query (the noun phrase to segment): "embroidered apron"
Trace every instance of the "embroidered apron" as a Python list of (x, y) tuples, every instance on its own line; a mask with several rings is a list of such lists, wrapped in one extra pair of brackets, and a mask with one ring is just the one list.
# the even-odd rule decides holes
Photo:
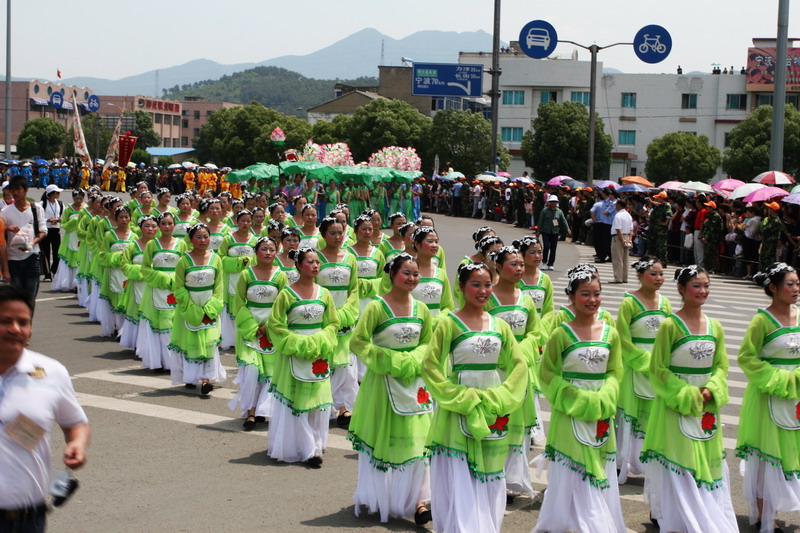
[[(684, 336), (673, 343), (671, 351), (671, 356), (669, 370), (685, 382), (698, 387), (702, 387), (710, 380), (716, 344), (716, 339), (712, 334), (711, 320), (706, 316), (707, 330), (706, 335), (699, 335), (691, 334), (683, 321), (679, 317), (672, 315), (674, 320), (681, 330)], [(711, 439), (716, 435), (718, 426), (718, 413), (705, 412), (699, 417), (691, 415), (679, 415), (679, 427), (684, 436), (693, 440), (703, 441)]]
[[(608, 341), (611, 327), (605, 322), (600, 341), (581, 341), (567, 323), (560, 324), (568, 334), (573, 343), (566, 347), (562, 355), (562, 377), (578, 389), (596, 391), (600, 389), (605, 382), (607, 368), (611, 347)], [(579, 443), (594, 448), (599, 448), (608, 441), (613, 422), (611, 418), (594, 421), (583, 421), (570, 416), (574, 436)]]
[(180, 220), (176, 215), (175, 220), (175, 224), (173, 232), (173, 236), (176, 238), (185, 238), (188, 234), (188, 228), (192, 226), (197, 222), (193, 220), (185, 221)]
[(288, 281), (287, 285), (290, 285), (296, 282), (300, 278), (299, 272), (294, 264), (290, 262), (288, 266), (284, 266), (279, 257), (276, 256), (275, 260), (280, 267), (281, 271), (285, 273)]
[[(237, 257), (254, 256), (254, 248), (247, 242), (237, 242), (234, 240), (228, 249), (228, 257)], [(235, 296), (238, 282), (242, 272), (234, 272), (232, 273), (228, 273), (228, 295)]]
[(319, 238), (320, 237), (319, 233), (312, 235), (307, 235), (301, 230), (299, 230), (301, 234), (299, 248), (310, 248), (313, 250), (318, 250)]
[[(430, 311), (431, 316), (437, 316), (441, 310), (441, 301), (443, 293), (444, 285), (443, 281), (437, 277), (421, 278), (418, 284), (411, 293), (413, 298), (426, 304)], [(438, 273), (438, 269), (435, 271)]]
[[(504, 377), (498, 367), (497, 363), (502, 347), (502, 339), (495, 326), (495, 318), (491, 317), (488, 331), (472, 331), (457, 317), (451, 314), (450, 316), (462, 332), (452, 341), (450, 354), (451, 362), (451, 369), (456, 383), (474, 388), (485, 389), (501, 386)], [(505, 438), (507, 434), (507, 417), (504, 424), (494, 423), (499, 426), (493, 429), (484, 440), (497, 440)], [(470, 438), (475, 438), (468, 427), (467, 420), (464, 415), (459, 415), (459, 422), (461, 433)]]
[[(127, 279), (121, 267), (109, 268), (109, 289), (116, 294), (122, 294), (124, 291), (124, 285)], [(131, 241), (125, 240), (115, 240), (110, 247), (110, 253), (123, 253)]]
[[(788, 371), (794, 371), (800, 364), (800, 325), (792, 327), (784, 326), (765, 310), (758, 309), (768, 316), (777, 328), (766, 337), (759, 353), (760, 358), (777, 368)], [(800, 420), (798, 416), (800, 412), (800, 401), (793, 399), (787, 399), (769, 395), (768, 401), (770, 416), (773, 422), (782, 429), (789, 430), (800, 430)]]
[[(351, 249), (356, 257), (358, 268), (358, 279), (374, 280), (378, 278), (378, 261), (373, 257), (377, 253), (377, 249), (373, 250), (372, 255), (368, 256), (358, 256), (352, 248)], [(366, 306), (372, 299), (371, 297), (359, 299), (360, 307), (360, 312), (363, 312)]]
[[(160, 244), (156, 241), (159, 248), (154, 254), (152, 258), (152, 267), (154, 271), (174, 273), (177, 264), (180, 258), (180, 254), (177, 250), (162, 248)], [(173, 310), (176, 305), (174, 298), (173, 290), (168, 288), (164, 289), (153, 287), (151, 294), (154, 308), (160, 311)]]
[[(189, 294), (190, 299), (198, 306), (202, 307), (210, 301), (213, 296), (214, 283), (217, 273), (216, 268), (210, 265), (213, 260), (214, 254), (209, 259), (209, 265), (195, 266), (190, 256), (186, 255), (192, 265), (186, 270), (185, 277), (185, 287)], [(187, 329), (194, 332), (212, 328), (216, 326), (217, 320), (204, 319), (201, 323), (197, 325), (184, 321), (184, 324)]]
[[(631, 318), (630, 329), (633, 344), (646, 351), (652, 352), (657, 332), (661, 324), (667, 315), (663, 310), (663, 296), (659, 296), (659, 310), (647, 310), (638, 299), (630, 294), (624, 296), (631, 298), (635, 301), (641, 312)], [(643, 399), (653, 400), (655, 396), (649, 377), (642, 372), (632, 371), (633, 385), (633, 391), (636, 396)]]
[(528, 285), (521, 281), (520, 286), (522, 292), (529, 295), (533, 301), (536, 309), (541, 318), (543, 310), (543, 305), (546, 295), (546, 291), (545, 287), (541, 285), (544, 273), (539, 273), (539, 285)]
[(208, 250), (216, 252), (219, 248), (224, 238), (224, 233), (210, 233), (210, 240)]
[[(372, 341), (377, 346), (398, 351), (410, 351), (418, 347), (423, 324), (423, 320), (417, 317), (417, 301), (412, 302), (412, 316), (396, 317), (382, 298), (378, 298), (389, 318), (377, 326), (373, 332)], [(398, 415), (407, 416), (429, 413), (433, 410), (431, 397), (421, 376), (416, 376), (407, 384), (389, 375), (385, 375), (385, 385), (392, 410)]]
[[(246, 294), (246, 306), (252, 314), (256, 321), (261, 325), (265, 324), (270, 315), (273, 304), (280, 288), (274, 279), (279, 275), (280, 271), (276, 271), (270, 280), (266, 281), (258, 280), (250, 267), (247, 268), (254, 279), (248, 283)], [(267, 335), (262, 338), (257, 336), (254, 340), (243, 339), (243, 343), (259, 353), (264, 354), (271, 354), (276, 352)]]
[[(323, 324), (322, 318), (326, 309), (326, 304), (320, 299), (322, 288), (320, 287), (316, 299), (304, 300), (290, 287), (284, 287), (290, 291), (297, 300), (288, 307), (287, 314), (287, 321), (288, 329), (296, 334), (309, 336), (322, 330)], [(320, 382), (329, 378), (330, 374), (329, 363), (327, 359), (320, 358), (314, 361), (310, 361), (291, 355), (290, 360), (290, 371), (293, 377), (299, 381), (308, 382)]]
[(496, 295), (492, 294), (490, 298), (495, 307), (487, 311), (489, 314), (506, 322), (510, 327), (515, 338), (518, 342), (524, 339), (529, 314), (528, 309), (521, 304), (525, 293), (521, 293), (516, 304), (512, 305), (502, 305)]

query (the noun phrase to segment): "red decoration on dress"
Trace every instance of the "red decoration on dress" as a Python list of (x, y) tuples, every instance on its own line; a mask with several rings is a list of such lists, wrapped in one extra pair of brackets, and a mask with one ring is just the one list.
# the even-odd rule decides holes
[(489, 426), (490, 431), (496, 434), (500, 434), (506, 431), (509, 420), (509, 416), (498, 416), (493, 424)]
[(608, 437), (610, 426), (608, 422), (604, 419), (597, 422), (596, 431), (596, 440), (599, 441), (604, 439)]
[(175, 296), (174, 293), (170, 293), (172, 294), (169, 294), (166, 300), (167, 304), (170, 305), (174, 306), (177, 305), (177, 301)]
[(273, 346), (266, 334), (259, 337), (259, 345), (261, 349), (272, 348)]
[(716, 430), (716, 419), (715, 415), (709, 412), (707, 412), (702, 415), (701, 426), (705, 433), (709, 434)]
[(420, 387), (417, 392), (417, 400), (419, 404), (425, 406), (429, 406), (431, 402), (431, 397), (428, 391), (424, 387)]
[(319, 377), (328, 375), (329, 370), (329, 366), (327, 362), (323, 359), (316, 359), (312, 364), (312, 372), (315, 376)]
[(204, 314), (202, 321), (202, 323), (206, 324), (215, 322), (216, 321), (208, 316), (209, 315)]

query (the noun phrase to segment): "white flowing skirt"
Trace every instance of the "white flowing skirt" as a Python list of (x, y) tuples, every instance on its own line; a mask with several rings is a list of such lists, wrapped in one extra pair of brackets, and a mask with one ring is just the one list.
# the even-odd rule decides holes
[(138, 336), (138, 332), (140, 324), (132, 322), (126, 318), (120, 331), (120, 337), (119, 342), (121, 346), (134, 350), (136, 350)]
[(143, 368), (158, 369), (162, 368), (166, 370), (171, 370), (172, 357), (167, 347), (169, 344), (171, 336), (170, 332), (159, 333), (154, 331), (147, 320), (141, 319), (138, 330), (136, 354), (141, 358)]
[(236, 345), (236, 338), (237, 332), (235, 320), (230, 316), (227, 304), (225, 304), (223, 310), (220, 314), (221, 340), (220, 349), (227, 350)]
[(77, 275), (77, 267), (70, 268), (63, 259), (60, 263), (52, 282), (51, 287), (51, 291), (62, 292), (69, 292), (74, 290), (77, 286), (76, 273)]
[(329, 407), (302, 413), (297, 416), (293, 415), (291, 409), (276, 399), (273, 404), (273, 415), (270, 422), (268, 454), (272, 458), (285, 462), (303, 462), (313, 457), (322, 457), (323, 452), (327, 446), (329, 423)]
[(431, 508), (434, 530), (440, 533), (499, 533), (504, 515), (506, 499), (504, 479), (483, 482), (471, 476), (467, 462), (461, 458), (435, 454), (431, 459)]
[(103, 298), (99, 298), (96, 309), (96, 314), (101, 326), (101, 336), (106, 337), (110, 337), (114, 336), (115, 332), (120, 330), (124, 322), (124, 314), (120, 313), (115, 313), (111, 307), (110, 302)]
[[(348, 365), (334, 368), (331, 374), (331, 385), (334, 408), (337, 410), (342, 407), (352, 412), (358, 392), (359, 386), (357, 376), (357, 357), (351, 353), (351, 360)], [(332, 415), (336, 415), (335, 411)]]
[(264, 382), (259, 380), (259, 370), (255, 365), (240, 364), (237, 372), (237, 376), (233, 382), (235, 385), (239, 385), (239, 390), (235, 396), (229, 401), (228, 406), (230, 410), (235, 411), (238, 404), (242, 417), (247, 416), (249, 410), (255, 408), (256, 410), (255, 416), (263, 416), (269, 418), (272, 416), (272, 396), (269, 392), (270, 381)]
[(356, 490), (353, 497), (355, 501), (355, 516), (360, 516), (361, 506), (365, 506), (368, 513), (380, 513), (380, 522), (387, 523), (390, 516), (400, 518), (414, 516), (418, 503), (430, 501), (430, 469), (427, 460), (419, 460), (405, 465), (399, 469), (389, 469), (385, 472), (379, 470), (370, 464), (370, 455), (358, 452), (358, 477)]
[(85, 308), (88, 308), (90, 295), (89, 290), (88, 280), (86, 278), (82, 278), (77, 281), (77, 291), (78, 301), (79, 305)]
[(531, 498), (535, 497), (536, 492), (532, 485), (528, 457), (528, 451), (531, 441), (531, 434), (529, 431), (525, 436), (521, 449), (510, 449), (504, 466), (506, 487), (507, 491), (526, 495)]
[(640, 456), (644, 441), (644, 439), (636, 437), (633, 433), (633, 428), (632, 423), (623, 416), (618, 416), (618, 428), (616, 433), (617, 447), (617, 469), (619, 470), (618, 483), (625, 484), (629, 473), (636, 474), (645, 474), (645, 465), (640, 461)]
[(547, 469), (548, 483), (538, 520), (532, 532), (562, 533), (571, 531), (585, 533), (626, 533), (626, 529), (620, 504), (618, 485), (614, 482), (616, 475), (616, 464), (614, 460), (606, 462), (605, 473), (611, 485), (607, 488), (601, 489), (593, 486), (582, 478), (581, 473), (573, 471), (568, 463), (550, 461)]
[(171, 356), (171, 378), (173, 384), (188, 383), (195, 384), (203, 380), (208, 380), (211, 382), (224, 382), (227, 377), (225, 368), (221, 365), (218, 348), (215, 346), (213, 358), (200, 363), (193, 362), (186, 359), (183, 354), (176, 352), (170, 350)]
[(99, 298), (100, 290), (100, 284), (94, 280), (92, 280), (91, 285), (91, 291), (88, 300), (88, 304), (87, 308), (89, 312), (89, 318), (90, 322), (99, 322), (98, 314), (98, 304), (101, 299)]
[[(740, 470), (744, 477), (743, 492), (748, 505), (749, 519), (751, 526), (761, 520), (760, 533), (772, 533), (777, 512), (787, 512), (800, 510), (800, 481), (796, 478), (786, 480), (781, 468), (761, 460), (757, 455), (751, 455), (748, 459), (741, 461)], [(760, 518), (756, 499), (763, 499), (763, 509)]]
[(665, 532), (739, 533), (729, 489), (729, 474), (727, 464), (724, 460), (722, 467), (723, 473), (722, 485), (714, 490), (698, 487), (691, 473), (684, 469), (674, 472), (655, 461), (647, 463), (645, 487), (645, 497), (651, 508), (651, 515), (658, 520), (661, 531)]

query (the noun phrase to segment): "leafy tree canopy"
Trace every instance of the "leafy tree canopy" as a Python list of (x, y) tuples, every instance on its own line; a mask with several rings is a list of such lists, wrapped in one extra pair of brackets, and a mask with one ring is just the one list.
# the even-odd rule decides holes
[[(161, 145), (161, 137), (157, 134), (153, 128), (153, 122), (150, 114), (141, 110), (134, 111), (135, 121), (134, 128), (130, 133), (138, 137), (136, 147), (143, 149)], [(121, 132), (123, 135), (125, 132)]]
[[(470, 111), (445, 110), (437, 113), (433, 118), (430, 136), (430, 146), (433, 153), (439, 155), (441, 161), (447, 162), (455, 169), (469, 176), (474, 176), (489, 168), (491, 161), (491, 123), (481, 115)], [(499, 155), (501, 159), (501, 170), (506, 169), (510, 160), (510, 155), (502, 143), (498, 142)]]
[(698, 136), (688, 132), (672, 132), (653, 140), (647, 148), (647, 162), (645, 166), (645, 172), (648, 179), (658, 184), (671, 180), (694, 181), (706, 182), (715, 175), (721, 161), (720, 152), (715, 146), (711, 145), (708, 137), (704, 135)]
[(66, 131), (62, 125), (48, 118), (38, 118), (26, 122), (19, 136), (17, 143), (17, 151), (20, 157), (26, 158), (35, 156), (39, 156), (45, 159), (49, 159), (54, 157), (59, 154), (65, 141)]
[(397, 100), (377, 99), (357, 109), (350, 121), (350, 147), (355, 161), (366, 161), (371, 154), (387, 146), (413, 147), (417, 149), (418, 155), (425, 160), (427, 155), (426, 149), (432, 121), (407, 103)]
[[(762, 172), (769, 170), (771, 139), (772, 117), (773, 110), (772, 106), (764, 105), (757, 108), (744, 120), (731, 130), (729, 134), (729, 147), (725, 152), (722, 163), (723, 169), (732, 178), (749, 181)], [(784, 141), (784, 171), (793, 175), (800, 171), (800, 113), (793, 105), (785, 105)]]

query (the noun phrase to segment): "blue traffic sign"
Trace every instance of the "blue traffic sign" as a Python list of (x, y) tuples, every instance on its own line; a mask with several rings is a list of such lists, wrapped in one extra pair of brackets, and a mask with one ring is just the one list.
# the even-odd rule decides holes
[(660, 25), (649, 25), (640, 29), (637, 33), (633, 41), (633, 46), (635, 54), (644, 62), (653, 64), (663, 61), (670, 53), (672, 46), (672, 40), (668, 31)]
[(100, 101), (99, 97), (95, 95), (90, 95), (87, 101), (87, 105), (88, 109), (92, 112), (96, 112), (99, 110), (100, 106)]
[(51, 95), (50, 99), (50, 103), (53, 107), (58, 109), (62, 108), (63, 102), (63, 94), (59, 91), (54, 91)]
[(413, 67), (412, 88), (412, 95), (419, 96), (446, 97), (481, 97), (483, 88), (483, 66), (472, 64), (446, 64), (414, 63)]
[(554, 51), (558, 43), (558, 37), (555, 28), (548, 22), (541, 20), (534, 20), (525, 25), (520, 32), (519, 41), (519, 45), (523, 53), (533, 58), (540, 59), (550, 56)]

